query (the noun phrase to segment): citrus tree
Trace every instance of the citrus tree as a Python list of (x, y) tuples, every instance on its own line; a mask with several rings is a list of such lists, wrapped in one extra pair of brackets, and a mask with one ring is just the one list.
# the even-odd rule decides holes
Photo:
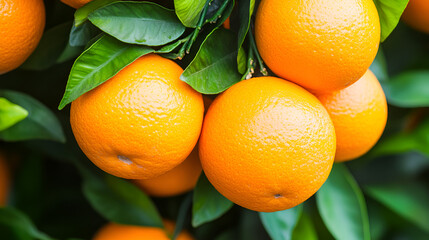
[(0, 239), (40, 240), (179, 239), (251, 240), (270, 239), (427, 239), (429, 235), (429, 121), (427, 107), (429, 103), (429, 3), (425, 0), (239, 0), (164, 0), (142, 1), (97, 0), (0, 0)]

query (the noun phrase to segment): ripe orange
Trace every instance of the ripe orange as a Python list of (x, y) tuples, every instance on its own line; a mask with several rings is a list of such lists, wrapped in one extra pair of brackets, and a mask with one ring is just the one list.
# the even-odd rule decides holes
[(379, 46), (380, 36), (380, 25), (377, 10), (372, 0), (342, 0), (338, 1), (326, 0), (262, 0), (257, 11), (255, 26), (255, 36), (258, 49), (267, 66), (277, 75), (294, 82), (312, 91), (326, 92), (343, 88), (358, 80), (366, 71), (375, 57)]
[(335, 149), (335, 131), (329, 115), (321, 103), (309, 92), (295, 84), (275, 77), (259, 77), (239, 82), (217, 97), (210, 107), (205, 118), (199, 144), (200, 156), (203, 169), (209, 180), (218, 191), (228, 199), (241, 206), (255, 211), (270, 212), (291, 208), (303, 202), (317, 191), (326, 180), (333, 164)]
[(0, 75), (20, 67), (19, 66), (27, 59), (37, 46), (42, 36), (45, 24), (45, 10), (43, 0), (0, 0)]
[(76, 9), (77, 9), (83, 6), (89, 2), (93, 1), (91, 0), (61, 0), (61, 2), (62, 2)]
[(173, 169), (162, 175), (154, 178), (149, 179), (135, 180), (135, 184), (140, 187), (143, 191), (152, 196), (163, 197), (173, 196), (181, 194), (191, 190), (195, 187), (202, 170), (198, 154), (198, 149), (196, 146), (194, 149), (184, 162), (179, 165)]
[(423, 32), (428, 33), (429, 33), (429, 1), (425, 0), (410, 0), (402, 16), (402, 18), (407, 24), (416, 29)]
[(9, 189), (9, 171), (5, 160), (3, 155), (1, 153), (0, 155), (0, 207), (3, 206), (5, 206), (7, 201)]
[(335, 161), (340, 162), (354, 159), (362, 155), (371, 149), (379, 139), (384, 130), (387, 119), (387, 105), (385, 96), (380, 84), (374, 74), (368, 70), (362, 78), (350, 86), (344, 89), (330, 93), (316, 95), (328, 111), (334, 124), (337, 140), (337, 147)]
[(111, 79), (72, 102), (70, 120), (73, 132), (79, 145), (88, 158), (101, 169), (115, 176), (131, 179), (146, 179), (158, 176), (172, 169), (181, 163), (189, 155), (196, 144), (200, 133), (203, 119), (204, 109), (202, 95), (194, 90), (179, 78), (183, 70), (174, 62), (154, 54), (150, 54), (140, 58), (122, 70)]
[[(169, 235), (173, 234), (175, 226), (171, 221), (164, 221), (165, 230), (160, 228), (152, 227), (136, 226), (126, 225), (122, 225), (114, 223), (110, 223), (103, 227), (99, 231), (93, 239), (94, 240), (170, 240)], [(190, 234), (184, 231), (177, 236), (176, 240), (192, 240), (194, 239)]]

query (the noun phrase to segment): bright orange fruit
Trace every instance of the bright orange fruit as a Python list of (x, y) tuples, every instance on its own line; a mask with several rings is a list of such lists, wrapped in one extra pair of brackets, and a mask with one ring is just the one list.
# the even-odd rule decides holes
[(320, 94), (316, 95), (328, 111), (334, 124), (337, 140), (337, 147), (335, 161), (340, 162), (354, 159), (364, 154), (372, 148), (378, 140), (383, 132), (387, 121), (387, 105), (385, 96), (380, 84), (374, 74), (369, 69), (362, 78), (350, 86), (344, 89), (330, 93)]
[(262, 0), (257, 11), (255, 26), (255, 36), (258, 49), (267, 66), (277, 75), (283, 78), (294, 82), (312, 91), (325, 92), (341, 89), (358, 80), (366, 71), (375, 57), (379, 46), (380, 36), (380, 25), (377, 10), (372, 0), (340, 0), (336, 1), (330, 0)]
[(61, 2), (62, 2), (76, 9), (77, 9), (83, 6), (89, 2), (93, 1), (91, 0), (61, 0)]
[(131, 179), (146, 179), (155, 177), (165, 173), (180, 164), (191, 152), (198, 140), (202, 125), (204, 110), (202, 95), (194, 90), (179, 78), (183, 71), (175, 62), (154, 54), (150, 54), (140, 58), (122, 70), (112, 78), (96, 88), (81, 96), (72, 103), (70, 120), (73, 132), (78, 143), (82, 150), (92, 162), (106, 172), (119, 177)]
[(291, 208), (301, 203), (311, 196), (320, 188), (327, 178), (332, 167), (335, 153), (335, 133), (333, 125), (328, 113), (315, 96), (296, 84), (274, 77), (260, 77), (242, 81), (234, 85), (216, 98), (210, 107), (205, 118), (199, 144), (200, 156), (203, 169), (208, 179), (218, 191), (228, 199), (241, 206), (255, 211), (270, 212)]
[(15, 69), (19, 67), (31, 54), (37, 46), (42, 36), (45, 24), (45, 10), (43, 0), (0, 0), (0, 75)]
[(410, 0), (402, 16), (403, 21), (405, 22), (412, 27), (420, 31), (427, 33), (429, 33), (429, 1), (427, 0)]

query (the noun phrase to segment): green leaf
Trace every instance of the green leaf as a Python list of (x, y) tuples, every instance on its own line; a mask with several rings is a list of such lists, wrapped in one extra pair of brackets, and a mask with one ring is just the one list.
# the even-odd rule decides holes
[(293, 208), (281, 211), (266, 213), (260, 212), (259, 214), (262, 222), (265, 228), (273, 240), (288, 240), (292, 239), (292, 234), (300, 216), (302, 213), (302, 205), (299, 205)]
[(191, 206), (192, 200), (192, 193), (188, 193), (180, 205), (175, 227), (172, 239), (176, 239), (176, 238), (182, 231), (184, 227), (185, 223), (188, 219), (189, 215), (189, 210)]
[(0, 98), (0, 131), (2, 131), (8, 128), (25, 119), (28, 115), (28, 111), (23, 108), (22, 107), (11, 102), (4, 98)]
[(380, 82), (385, 82), (389, 80), (389, 79), (386, 60), (381, 46), (380, 47), (374, 60), (369, 69), (371, 70)]
[(429, 106), (429, 70), (414, 71), (404, 72), (392, 78), (391, 81), (383, 82), (382, 85), (387, 97), (388, 103), (400, 107), (412, 108), (417, 107), (425, 107)]
[(244, 0), (242, 1), (240, 0), (239, 5), (239, 19), (238, 40), (238, 50), (242, 45), (244, 41), (248, 31), (249, 31), (251, 18), (253, 13), (255, 2), (255, 0)]
[(369, 222), (365, 201), (362, 193), (359, 187), (345, 166), (338, 163), (333, 166), (330, 176), (318, 192), (316, 196), (317, 204), (319, 212), (326, 226), (335, 238), (341, 240), (352, 240), (354, 239), (359, 240), (370, 239)]
[(196, 186), (194, 191), (192, 213), (192, 226), (197, 227), (205, 223), (209, 222), (218, 218), (228, 211), (233, 205), (233, 203), (220, 194), (210, 183), (204, 174), (202, 174), (199, 179)]
[(185, 28), (177, 18), (173, 11), (153, 3), (149, 2), (117, 2), (96, 10), (90, 14), (88, 18), (92, 23), (103, 31), (123, 42), (134, 44), (138, 44), (150, 46), (159, 46), (173, 41), (180, 37), (184, 32)]
[(233, 44), (225, 44), (235, 41), (235, 37), (230, 31), (220, 28), (209, 34), (202, 44), (196, 56), (186, 69), (185, 69), (180, 78), (183, 81), (187, 83), (197, 91), (204, 94), (216, 94), (225, 90), (234, 84), (240, 81), (241, 77), (237, 70), (237, 56), (238, 52), (236, 48)]
[(58, 59), (65, 49), (68, 43), (68, 37), (71, 26), (71, 22), (67, 22), (56, 26), (46, 31), (43, 35), (41, 40), (36, 49), (21, 67), (22, 69), (33, 70), (44, 70), (56, 64)]
[(426, 187), (420, 185), (415, 183), (409, 183), (405, 184), (401, 184), (378, 186), (369, 186), (365, 187), (366, 193), (399, 215), (418, 226), (429, 233), (429, 193)]
[(92, 24), (89, 22), (84, 22), (82, 25), (78, 26), (73, 25), (69, 36), (69, 45), (72, 46), (86, 46), (90, 40), (94, 37), (99, 34), (99, 30)]
[(114, 2), (118, 2), (120, 0), (94, 0), (89, 2), (82, 7), (76, 10), (74, 17), (75, 17), (75, 21), (74, 22), (76, 27), (80, 26), (82, 24), (88, 19), (88, 15), (90, 14), (97, 9), (112, 3)]
[(247, 63), (247, 55), (243, 48), (241, 47), (238, 52), (237, 59), (237, 69), (242, 76), (246, 71)]
[(60, 110), (83, 94), (89, 91), (103, 83), (112, 77), (125, 67), (140, 57), (154, 51), (148, 47), (125, 44), (109, 36), (104, 36), (99, 39), (79, 56), (72, 67), (64, 95), (60, 103), (59, 108)]
[[(9, 208), (0, 208), (0, 224), (9, 228), (12, 228), (21, 233), (25, 233), (34, 239), (43, 240), (52, 240), (54, 239), (38, 230), (27, 216), (15, 209)], [(1, 233), (0, 236), (1, 238)]]
[(203, 9), (206, 3), (206, 0), (174, 0), (175, 12), (180, 21), (182, 22), (184, 26), (192, 28), (195, 28), (201, 15)]
[(35, 99), (25, 94), (9, 90), (0, 90), (0, 97), (3, 97), (25, 109), (28, 113), (27, 118), (7, 129), (0, 132), (0, 139), (7, 141), (16, 141), (38, 139), (52, 140), (61, 142), (65, 142), (65, 137), (63, 131), (59, 122), (55, 115), (44, 105)]
[(373, 0), (377, 8), (380, 20), (381, 30), (381, 42), (385, 41), (386, 39), (395, 28), (397, 25), (403, 12), (407, 5), (409, 0), (394, 0), (396, 1), (388, 0)]
[(102, 177), (87, 173), (82, 174), (84, 175), (83, 192), (90, 203), (97, 212), (108, 220), (121, 224), (146, 226), (163, 227), (162, 220), (155, 206), (147, 195), (146, 195), (137, 187), (131, 183), (107, 174)]
[(318, 237), (314, 226), (311, 219), (307, 214), (303, 213), (300, 218), (293, 231), (292, 235), (292, 239), (297, 240), (305, 239), (306, 240), (318, 240)]

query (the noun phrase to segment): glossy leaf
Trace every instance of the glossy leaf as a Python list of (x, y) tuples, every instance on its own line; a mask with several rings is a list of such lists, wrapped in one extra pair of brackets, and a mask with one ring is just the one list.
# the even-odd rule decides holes
[(75, 17), (75, 21), (74, 22), (76, 27), (80, 26), (82, 24), (86, 21), (87, 21), (89, 14), (90, 14), (97, 9), (110, 4), (114, 2), (118, 2), (120, 0), (94, 0), (89, 2), (82, 7), (76, 10), (74, 17)]
[(5, 98), (14, 103), (21, 106), (23, 108), (28, 112), (28, 116), (20, 122), (5, 130), (0, 132), (0, 139), (7, 141), (17, 141), (37, 139), (54, 140), (54, 141), (65, 142), (65, 137), (61, 126), (55, 115), (44, 105), (35, 99), (25, 94), (8, 90), (0, 90), (0, 97)]
[(109, 36), (103, 36), (98, 40), (79, 57), (75, 62), (71, 70), (64, 95), (59, 106), (60, 110), (83, 94), (89, 91), (103, 83), (112, 77), (122, 69), (140, 57), (154, 51), (148, 47), (125, 44)]
[(99, 30), (93, 25), (89, 22), (84, 22), (82, 25), (78, 26), (73, 25), (69, 36), (69, 44), (72, 46), (83, 46), (87, 45), (90, 40), (94, 37), (99, 34)]
[[(25, 234), (31, 237), (31, 239), (42, 240), (52, 240), (54, 239), (38, 230), (27, 216), (15, 209), (11, 208), (0, 208), (0, 225), (6, 226), (20, 232)], [(1, 233), (0, 236), (1, 238)]]
[(28, 115), (28, 111), (23, 108), (20, 106), (13, 103), (9, 101), (5, 98), (0, 98), (0, 131), (2, 131), (12, 126), (26, 118)]
[(192, 213), (192, 223), (193, 227), (197, 227), (203, 224), (214, 220), (218, 218), (228, 211), (233, 205), (233, 203), (220, 194), (211, 184), (208, 180), (204, 174), (202, 174), (199, 179), (196, 186), (194, 191)]
[(386, 95), (389, 104), (395, 105), (395, 106), (411, 108), (416, 107), (429, 107), (429, 71), (425, 70), (417, 71), (404, 72), (398, 75), (391, 79), (391, 81), (385, 82), (382, 85)]
[(394, 0), (396, 1), (388, 0), (373, 0), (377, 8), (380, 20), (381, 30), (381, 41), (382, 43), (390, 34), (394, 29), (397, 25), (404, 10), (407, 5), (409, 0)]
[(292, 239), (292, 234), (302, 213), (302, 205), (299, 205), (293, 208), (281, 211), (266, 213), (260, 212), (260, 217), (265, 228), (273, 240), (288, 240)]
[(296, 225), (292, 235), (292, 239), (295, 240), (299, 240), (303, 239), (308, 240), (318, 240), (318, 237), (314, 226), (311, 219), (307, 214), (303, 213), (300, 218), (297, 224)]
[(224, 44), (235, 41), (235, 37), (230, 31), (223, 29), (217, 29), (208, 36), (201, 46), (196, 56), (186, 69), (184, 71), (180, 78), (181, 80), (186, 82), (196, 90), (201, 93), (208, 94), (215, 94), (220, 93), (239, 81), (240, 81), (241, 77), (237, 70), (237, 56), (238, 52), (236, 48), (233, 44)]
[(83, 192), (95, 210), (100, 214), (110, 221), (111, 221), (123, 224), (160, 227), (164, 227), (160, 216), (156, 208), (148, 196), (143, 193), (140, 189), (131, 183), (121, 179), (108, 175), (103, 177), (92, 175), (91, 177), (87, 172), (84, 176)]
[(174, 0), (175, 12), (177, 16), (183, 24), (184, 26), (192, 28), (195, 28), (201, 15), (203, 9), (206, 3), (206, 0)]
[(29, 70), (44, 70), (56, 64), (58, 59), (65, 49), (68, 43), (69, 38), (69, 32), (72, 25), (71, 21), (56, 26), (48, 30), (44, 33), (40, 42), (35, 50), (29, 58), (25, 62), (21, 67), (21, 68)]
[(369, 186), (365, 187), (365, 191), (372, 197), (396, 213), (428, 232), (429, 232), (429, 192), (426, 187), (413, 183), (403, 184), (401, 184), (378, 186)]
[(92, 23), (103, 31), (123, 42), (134, 44), (138, 44), (150, 46), (158, 46), (166, 44), (175, 40), (181, 36), (185, 30), (185, 28), (175, 15), (173, 11), (150, 2), (117, 2), (101, 8), (91, 13), (88, 18)]
[(317, 204), (319, 212), (326, 226), (335, 238), (341, 240), (352, 240), (354, 239), (359, 240), (370, 239), (369, 224), (368, 216), (365, 201), (362, 193), (359, 187), (345, 166), (337, 163), (333, 167), (330, 176), (318, 192), (316, 196)]

